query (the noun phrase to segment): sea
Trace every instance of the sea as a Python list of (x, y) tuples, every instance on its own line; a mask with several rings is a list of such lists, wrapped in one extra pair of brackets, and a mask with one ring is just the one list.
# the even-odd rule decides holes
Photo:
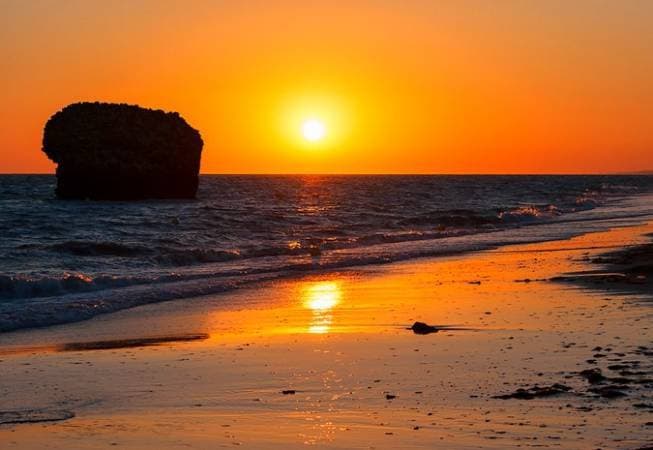
[(118, 202), (58, 200), (54, 194), (56, 179), (53, 175), (1, 175), (0, 180), (0, 332), (74, 322), (134, 306), (176, 299), (190, 301), (194, 298), (246, 286), (256, 282), (363, 265), (382, 264), (409, 259), (481, 251), (507, 245), (561, 239), (600, 230), (639, 223), (653, 218), (653, 176), (596, 176), (354, 175), (202, 175), (196, 200)]

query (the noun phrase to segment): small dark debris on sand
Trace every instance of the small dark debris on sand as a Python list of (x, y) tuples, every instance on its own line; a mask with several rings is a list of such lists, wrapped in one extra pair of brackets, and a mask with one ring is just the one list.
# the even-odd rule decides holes
[(628, 386), (620, 385), (605, 385), (607, 386), (594, 387), (587, 390), (601, 397), (609, 399), (627, 396), (627, 394), (623, 391), (629, 389)]
[(565, 393), (571, 391), (571, 388), (565, 385), (558, 383), (552, 384), (554, 385), (541, 387), (537, 385), (528, 389), (520, 388), (510, 394), (506, 394), (494, 396), (492, 398), (508, 400), (506, 399), (515, 399), (530, 400), (535, 398), (548, 397)]
[(289, 389), (291, 390), (283, 390), (280, 392), (284, 395), (292, 395), (296, 394), (296, 390), (295, 390)]
[(653, 410), (653, 403), (636, 403), (638, 404), (633, 404), (633, 407), (640, 409), (648, 409)]
[(422, 322), (417, 321), (408, 329), (410, 329), (416, 334), (422, 334), (422, 335), (439, 332), (440, 330), (438, 327), (432, 326)]
[(47, 422), (68, 420), (76, 416), (73, 412), (66, 410), (29, 409), (31, 410), (0, 411), (0, 424), (13, 424), (30, 423)]
[(405, 329), (412, 330), (415, 334), (424, 335), (435, 333), (442, 331), (465, 330), (471, 330), (468, 328), (464, 328), (452, 326), (444, 325), (429, 325), (423, 322), (416, 321), (412, 326)]
[[(583, 378), (591, 385), (586, 389), (588, 393), (600, 398), (609, 399), (624, 397), (631, 395), (633, 400), (641, 398), (644, 400), (648, 397), (641, 397), (642, 389), (647, 390), (653, 387), (653, 377), (649, 367), (645, 365), (638, 359), (621, 359), (627, 356), (627, 353), (621, 352), (612, 352), (612, 355), (620, 357), (608, 359), (616, 362), (607, 366), (607, 370), (619, 376), (611, 376), (600, 369), (595, 367), (582, 370), (576, 373)], [(648, 403), (640, 402), (641, 403), (631, 405), (634, 407), (647, 409)], [(608, 348), (595, 347), (593, 350), (613, 351)], [(631, 353), (637, 355), (638, 351), (642, 351), (641, 346)]]
[(601, 369), (595, 368), (587, 369), (580, 372), (580, 376), (586, 379), (589, 383), (594, 384), (602, 382), (606, 380), (606, 377), (602, 373)]

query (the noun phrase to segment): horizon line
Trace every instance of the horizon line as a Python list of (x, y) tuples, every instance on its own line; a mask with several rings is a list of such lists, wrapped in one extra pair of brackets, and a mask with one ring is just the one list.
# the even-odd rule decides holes
[[(321, 172), (201, 172), (197, 175), (222, 176), (539, 176), (593, 176), (616, 175), (653, 175), (653, 170), (646, 170), (643, 171), (601, 172), (543, 172), (539, 173), (531, 172), (425, 172)], [(5, 175), (51, 175), (56, 176), (56, 172), (0, 172), (0, 176)]]

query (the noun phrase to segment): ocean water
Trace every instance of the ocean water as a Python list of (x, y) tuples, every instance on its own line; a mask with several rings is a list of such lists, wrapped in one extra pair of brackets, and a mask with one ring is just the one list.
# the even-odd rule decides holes
[(70, 322), (142, 304), (215, 293), (257, 281), (315, 271), (366, 264), (377, 264), (411, 258), (478, 251), (503, 245), (557, 239), (615, 226), (639, 222), (653, 217), (653, 176), (202, 176), (197, 201), (98, 202), (57, 200), (54, 196), (55, 176), (42, 175), (0, 175), (0, 332)]

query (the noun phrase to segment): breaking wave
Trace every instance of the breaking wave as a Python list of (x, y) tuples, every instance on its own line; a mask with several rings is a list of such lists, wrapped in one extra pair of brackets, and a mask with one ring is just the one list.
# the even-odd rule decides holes
[(638, 200), (653, 188), (653, 177), (617, 176), (534, 176), (530, 177), (480, 176), (276, 176), (202, 176), (198, 201), (104, 202), (59, 201), (52, 198), (53, 176), (0, 176), (0, 229), (4, 230), (0, 246), (0, 332), (75, 321), (141, 304), (220, 292), (254, 281), (321, 270), (389, 262), (412, 258), (482, 250), (508, 244), (557, 239), (639, 219), (653, 213), (651, 202)]

